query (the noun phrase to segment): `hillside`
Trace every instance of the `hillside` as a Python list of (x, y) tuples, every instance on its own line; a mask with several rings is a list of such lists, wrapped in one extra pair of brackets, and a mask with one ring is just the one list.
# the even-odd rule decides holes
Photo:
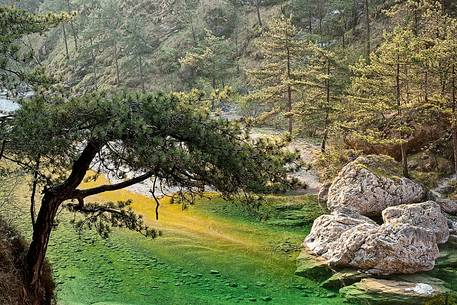
[[(51, 31), (48, 35), (36, 38), (33, 43), (41, 61), (53, 75), (60, 76), (68, 88), (90, 90), (96, 86), (103, 89), (114, 88), (141, 88), (144, 81), (146, 90), (185, 90), (195, 86), (205, 89), (230, 85), (242, 91), (250, 90), (246, 83), (245, 70), (256, 65), (259, 54), (253, 41), (261, 34), (256, 6), (247, 1), (218, 1), (208, 0), (196, 1), (182, 0), (154, 2), (136, 0), (132, 1), (96, 1), (89, 5), (75, 0), (70, 6), (70, 11), (77, 12), (72, 21)], [(268, 24), (271, 18), (279, 16), (283, 12), (291, 13), (299, 29), (308, 36), (311, 23), (311, 38), (343, 47), (349, 61), (355, 61), (364, 54), (365, 42), (364, 6), (362, 2), (346, 1), (326, 1), (318, 13), (312, 11), (318, 4), (311, 4), (306, 8), (298, 1), (260, 1), (259, 12), (262, 24)], [(224, 51), (214, 55), (219, 58), (206, 58), (212, 61), (224, 61), (224, 71), (213, 76), (203, 73), (196, 67), (183, 67), (179, 62), (188, 52), (199, 51), (208, 46), (206, 38), (208, 32), (223, 39), (219, 42)], [(370, 7), (373, 47), (379, 43), (383, 31), (390, 28), (381, 10), (390, 7), (386, 1), (371, 1)], [(67, 11), (68, 7), (49, 0), (41, 4), (40, 11)], [(135, 36), (142, 40), (140, 44), (131, 41)]]

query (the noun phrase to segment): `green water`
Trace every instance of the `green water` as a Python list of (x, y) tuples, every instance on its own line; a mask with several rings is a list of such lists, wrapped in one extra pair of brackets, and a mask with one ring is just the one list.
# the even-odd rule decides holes
[[(79, 240), (70, 226), (63, 224), (53, 235), (49, 251), (49, 257), (53, 265), (58, 289), (57, 293), (60, 304), (65, 305), (107, 304), (112, 305), (183, 304), (250, 304), (254, 303), (269, 304), (343, 304), (343, 300), (333, 293), (318, 287), (317, 283), (294, 275), (296, 251), (288, 251), (278, 250), (276, 246), (282, 243), (286, 245), (299, 244), (304, 235), (305, 228), (291, 228), (277, 227), (256, 221), (251, 217), (243, 217), (241, 213), (223, 203), (199, 204), (192, 208), (197, 213), (203, 214), (212, 219), (220, 219), (232, 224), (234, 229), (243, 231), (251, 237), (260, 239), (281, 236), (280, 240), (273, 240), (270, 247), (252, 250), (221, 244), (208, 244), (204, 236), (191, 238), (179, 232), (165, 233), (163, 237), (155, 240), (149, 240), (131, 232), (117, 231), (105, 242), (88, 231)], [(223, 217), (219, 216), (221, 211), (225, 211)], [(252, 226), (252, 230), (246, 229)]]

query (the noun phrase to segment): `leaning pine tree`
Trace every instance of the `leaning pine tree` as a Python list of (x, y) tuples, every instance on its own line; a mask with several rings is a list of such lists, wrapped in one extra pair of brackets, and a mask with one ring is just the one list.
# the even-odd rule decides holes
[[(88, 202), (91, 195), (118, 190), (149, 179), (171, 186), (178, 186), (187, 194), (201, 193), (207, 185), (227, 195), (243, 192), (266, 192), (290, 187), (295, 182), (288, 179), (288, 173), (292, 167), (287, 165), (295, 162), (296, 156), (286, 151), (282, 142), (259, 141), (253, 143), (239, 125), (223, 120), (213, 120), (196, 100), (172, 94), (126, 94), (116, 95), (94, 94), (74, 98), (60, 97), (54, 94), (41, 95), (37, 93), (35, 97), (20, 102), (20, 109), (14, 113), (0, 118), (0, 160), (14, 163), (33, 177), (30, 211), (33, 225), (33, 236), (25, 261), (25, 280), (29, 282), (26, 298), (34, 305), (52, 304), (52, 297), (46, 291), (41, 280), (48, 242), (60, 208), (66, 208), (96, 222), (99, 233), (104, 234), (112, 227), (124, 227), (153, 237), (158, 233), (144, 224), (141, 217), (137, 216), (128, 206), (128, 202), (107, 203)], [(37, 82), (36, 74), (23, 71), (13, 56), (17, 48), (13, 45), (22, 35), (42, 31), (64, 19), (66, 16), (38, 16), (19, 10), (0, 6), (0, 44), (5, 53), (0, 54), (0, 75), (4, 84), (8, 81), (11, 89), (16, 84)], [(91, 170), (117, 177), (123, 182), (84, 189), (79, 186)], [(41, 192), (41, 204), (36, 215), (34, 197)], [(135, 175), (125, 180), (126, 170)]]
[[(26, 258), (27, 274), (35, 304), (47, 304), (48, 300), (40, 299), (40, 279), (48, 243), (58, 210), (63, 206), (99, 222), (98, 230), (103, 233), (111, 226), (128, 228), (154, 238), (156, 232), (145, 226), (139, 217), (135, 215), (125, 202), (106, 204), (87, 202), (87, 198), (96, 194), (118, 190), (149, 179), (158, 179), (167, 185), (181, 187), (185, 193), (202, 192), (206, 185), (227, 195), (243, 191), (265, 192), (269, 190), (290, 186), (293, 181), (288, 181), (286, 164), (294, 161), (294, 155), (284, 152), (282, 143), (260, 142), (256, 143), (250, 142), (240, 127), (224, 120), (214, 120), (196, 107), (194, 102), (184, 101), (173, 95), (132, 95), (114, 96), (94, 95), (60, 100), (38, 97), (22, 102), (21, 107), (14, 115), (3, 119), (4, 127), (1, 132), (3, 158), (15, 163), (35, 176), (42, 187), (41, 205), (33, 225), (33, 238)], [(79, 187), (91, 169), (123, 178), (126, 170), (137, 175), (120, 183), (85, 189)]]

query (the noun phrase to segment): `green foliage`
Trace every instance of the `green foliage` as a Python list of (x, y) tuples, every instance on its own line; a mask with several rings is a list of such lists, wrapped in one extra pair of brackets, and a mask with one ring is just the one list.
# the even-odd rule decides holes
[(419, 42), (411, 31), (400, 28), (396, 28), (394, 32), (385, 36), (385, 41), (376, 52), (372, 53), (370, 63), (362, 61), (353, 67), (356, 75), (352, 82), (350, 111), (348, 128), (355, 131), (353, 135), (357, 138), (372, 144), (395, 144), (404, 142), (413, 132), (412, 126), (414, 117), (409, 115), (412, 109), (416, 108), (418, 104), (413, 95), (419, 83), (415, 78), (415, 57), (420, 48)]
[(222, 36), (216, 36), (208, 30), (206, 32), (205, 38), (201, 41), (190, 51), (186, 53), (184, 57), (179, 60), (183, 75), (187, 70), (189, 75), (187, 81), (190, 86), (204, 89), (209, 83), (212, 89), (221, 88), (223, 87), (227, 79), (229, 79), (233, 76), (235, 61), (234, 63), (235, 52), (233, 49), (233, 43)]
[(33, 14), (21, 9), (10, 6), (6, 6), (0, 5), (0, 82), (2, 89), (16, 90), (21, 86), (49, 85), (51, 81), (40, 68), (33, 70), (24, 65), (30, 62), (34, 59), (34, 54), (29, 50), (21, 50), (19, 40), (26, 35), (37, 33), (43, 33), (49, 28), (70, 17), (65, 14), (51, 14), (51, 13), (40, 15)]
[(331, 182), (338, 174), (345, 165), (354, 160), (362, 153), (357, 151), (337, 148), (331, 148), (333, 149), (328, 149), (320, 154), (313, 164), (317, 171), (319, 175), (321, 181), (327, 182)]
[(122, 167), (126, 167), (133, 171), (152, 171), (168, 185), (179, 185), (186, 189), (202, 189), (205, 183), (225, 193), (236, 192), (241, 189), (263, 192), (280, 184), (286, 183), (288, 170), (284, 165), (295, 160), (295, 154), (286, 153), (283, 149), (286, 143), (263, 140), (252, 142), (239, 125), (223, 120), (214, 120), (198, 106), (199, 101), (192, 99), (180, 100), (177, 96), (160, 94), (154, 95), (127, 95), (123, 94), (118, 96), (90, 95), (64, 100), (55, 99), (52, 104), (40, 96), (23, 102), (21, 108), (8, 123), (11, 127), (3, 131), (2, 138), (7, 141), (5, 152), (21, 164), (27, 169), (31, 169), (37, 156), (41, 157), (40, 177), (45, 184), (51, 185), (65, 178), (75, 159), (81, 152), (81, 144), (94, 139), (101, 141), (106, 148), (100, 156), (105, 161), (100, 165), (104, 171), (113, 169), (105, 164), (116, 164), (116, 172)]
[(346, 75), (348, 73), (345, 66), (338, 57), (337, 53), (314, 46), (313, 46), (305, 72), (308, 82), (304, 87), (302, 93), (302, 97), (297, 106), (297, 110), (300, 119), (299, 124), (302, 130), (309, 136), (315, 137), (318, 136), (322, 138), (322, 143), (321, 148), (325, 151), (327, 139), (332, 132), (336, 132), (338, 122), (341, 118), (341, 114), (344, 110), (343, 98), (344, 90), (348, 86)]
[(258, 118), (260, 122), (268, 120), (272, 116), (282, 114), (289, 119), (294, 116), (292, 103), (297, 100), (296, 94), (301, 92), (303, 87), (307, 82), (303, 68), (306, 64), (306, 55), (310, 52), (308, 43), (299, 36), (299, 32), (292, 23), (290, 18), (282, 17), (272, 19), (268, 25), (268, 30), (263, 33), (257, 41), (257, 47), (262, 57), (259, 68), (246, 71), (251, 84), (256, 90), (248, 95), (246, 98), (248, 102), (252, 102), (259, 103), (264, 111), (264, 114)]

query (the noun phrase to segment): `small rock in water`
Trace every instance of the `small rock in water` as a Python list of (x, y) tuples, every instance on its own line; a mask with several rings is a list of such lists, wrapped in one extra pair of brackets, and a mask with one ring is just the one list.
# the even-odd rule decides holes
[(434, 291), (433, 287), (430, 285), (422, 283), (417, 283), (415, 287), (411, 288), (406, 288), (405, 291), (410, 292), (412, 292), (423, 295), (432, 295)]

